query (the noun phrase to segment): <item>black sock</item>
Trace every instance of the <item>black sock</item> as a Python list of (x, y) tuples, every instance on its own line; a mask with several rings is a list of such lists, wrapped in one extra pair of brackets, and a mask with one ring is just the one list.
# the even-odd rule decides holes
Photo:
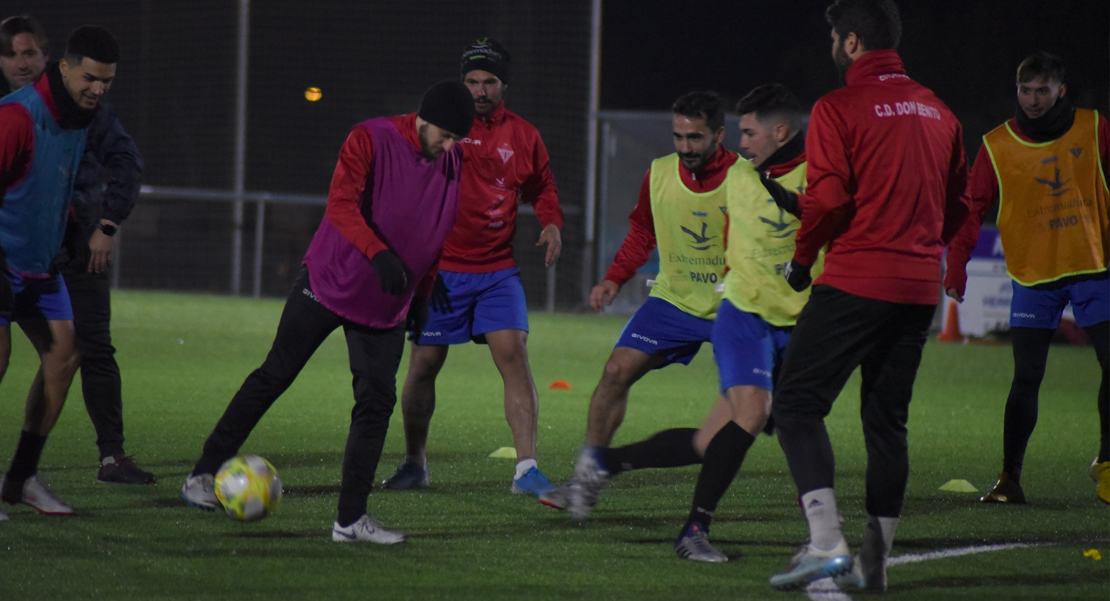
[(693, 438), (697, 430), (693, 428), (676, 428), (662, 431), (643, 441), (616, 448), (599, 448), (600, 459), (612, 476), (625, 471), (648, 468), (667, 468), (698, 464), (701, 460), (693, 446)]
[(37, 468), (47, 437), (26, 431), (22, 431), (16, 452), (13, 458), (7, 474), (7, 480), (15, 482), (22, 482), (37, 472)]
[(695, 488), (692, 506), (688, 519), (683, 528), (683, 533), (692, 523), (698, 523), (707, 530), (720, 500), (731, 484), (742, 464), (748, 450), (755, 441), (755, 437), (730, 420), (713, 438), (707, 447), (701, 470)]
[(1022, 467), (1027, 445), (1037, 423), (1039, 388), (1043, 379), (1053, 330), (1015, 327), (1011, 329), (1014, 360), (1014, 375), (1004, 414), (1004, 446), (1003, 469), (1014, 482), (1020, 482)]

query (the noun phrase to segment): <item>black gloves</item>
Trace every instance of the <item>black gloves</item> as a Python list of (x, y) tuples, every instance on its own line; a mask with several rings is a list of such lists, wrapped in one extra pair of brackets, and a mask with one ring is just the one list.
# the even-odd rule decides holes
[(760, 180), (763, 185), (777, 205), (782, 209), (800, 219), (801, 219), (801, 212), (797, 194), (788, 190), (778, 183), (764, 174), (760, 174)]
[(414, 341), (421, 335), (427, 321), (428, 315), (428, 308), (429, 298), (425, 296), (415, 296), (412, 300), (405, 321), (405, 328), (409, 333), (409, 340)]
[(430, 299), (431, 305), (438, 313), (451, 313), (451, 307), (449, 291), (443, 278), (439, 275), (434, 284)]
[(796, 260), (792, 259), (785, 269), (784, 276), (791, 288), (798, 292), (802, 292), (813, 282), (810, 274), (811, 266), (801, 264)]
[(384, 292), (396, 296), (402, 295), (407, 287), (408, 283), (408, 277), (404, 265), (394, 252), (390, 250), (383, 250), (374, 255), (371, 262), (378, 275), (381, 287)]

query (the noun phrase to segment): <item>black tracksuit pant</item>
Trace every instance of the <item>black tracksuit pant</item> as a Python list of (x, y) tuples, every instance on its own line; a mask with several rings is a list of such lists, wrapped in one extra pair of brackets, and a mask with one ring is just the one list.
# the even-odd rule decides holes
[(75, 343), (81, 357), (80, 370), (84, 402), (97, 436), (100, 458), (124, 453), (124, 442), (120, 371), (114, 355), (110, 329), (111, 310), (110, 299), (110, 284), (107, 273), (89, 273), (83, 269), (71, 269), (67, 267), (62, 273), (71, 301), (74, 313)]
[(314, 352), (335, 329), (342, 327), (346, 338), (355, 399), (344, 457), (339, 505), (340, 521), (349, 522), (364, 514), (396, 399), (396, 375), (404, 348), (404, 325), (388, 329), (375, 329), (352, 322), (330, 311), (317, 300), (310, 289), (306, 270), (301, 275), (287, 299), (272, 348), (261, 367), (251, 373), (234, 397), (204, 445), (203, 453), (192, 474), (214, 474), (223, 462), (235, 455), (270, 406), (292, 383)]
[(861, 416), (868, 459), (866, 474), (866, 504), (868, 515), (895, 517), (900, 515), (909, 471), (906, 426), (912, 389), (935, 306), (891, 303), (852, 295), (826, 285), (816, 285), (795, 326), (774, 393), (773, 414), (780, 441), (800, 495), (816, 489), (834, 487), (834, 453), (823, 421), (856, 366), (861, 368)]

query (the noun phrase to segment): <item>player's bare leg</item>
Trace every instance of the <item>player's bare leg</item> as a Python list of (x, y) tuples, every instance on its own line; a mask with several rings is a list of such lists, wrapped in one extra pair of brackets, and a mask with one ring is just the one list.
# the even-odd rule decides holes
[(536, 434), (538, 419), (538, 397), (535, 384), (530, 369), (526, 347), (527, 331), (509, 329), (485, 333), (485, 337), (495, 364), (500, 372), (504, 382), (504, 403), (506, 419), (511, 429), (518, 461), (535, 458)]
[(423, 468), (426, 464), (426, 446), (429, 428), (436, 402), (435, 385), (436, 379), (447, 358), (449, 347), (445, 345), (420, 345), (413, 343), (411, 347), (409, 366), (402, 393), (401, 400), (406, 446), (406, 461), (413, 462)]
[(666, 363), (666, 359), (649, 355), (641, 351), (626, 347), (617, 347), (613, 351), (605, 366), (602, 377), (591, 398), (587, 423), (586, 446), (609, 446), (615, 432), (622, 422), (626, 411), (629, 388), (650, 371)]
[(45, 436), (52, 430), (64, 405), (71, 383), (80, 363), (80, 359), (75, 346), (75, 335), (72, 321), (36, 322), (25, 327), (21, 326), (40, 356), (41, 363), (27, 398), (23, 430)]
[[(54, 515), (70, 515), (74, 509), (55, 497), (38, 479), (36, 474), (39, 460), (47, 436), (56, 423), (66, 399), (70, 385), (79, 365), (79, 357), (74, 344), (75, 335), (72, 321), (58, 321), (30, 320), (21, 327), (39, 354), (41, 363), (27, 397), (24, 422), (18, 446), (10, 467), (0, 482), (0, 496), (8, 503), (26, 503), (42, 513)], [(8, 339), (10, 350), (10, 328)]]

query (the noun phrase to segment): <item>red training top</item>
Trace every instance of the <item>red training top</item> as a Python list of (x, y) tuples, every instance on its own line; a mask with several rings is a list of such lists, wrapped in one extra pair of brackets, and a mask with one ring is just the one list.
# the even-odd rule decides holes
[(822, 97), (813, 109), (806, 141), (807, 189), (799, 198), (803, 218), (796, 239), (795, 260), (811, 266), (827, 243), (824, 270), (815, 283), (829, 285), (849, 294), (889, 302), (911, 304), (934, 304), (938, 302), (942, 256), (946, 245), (966, 218), (969, 204), (965, 196), (967, 168), (960, 123), (933, 92), (909, 78), (895, 50), (870, 51), (855, 61), (846, 73), (846, 86)]
[[(604, 278), (621, 286), (634, 276), (637, 270), (645, 264), (657, 243), (655, 235), (650, 193), (650, 180), (651, 172), (649, 168), (645, 174), (641, 187), (637, 204), (629, 216), (630, 229), (624, 240)], [(737, 153), (718, 146), (717, 151), (708, 163), (694, 174), (679, 162), (679, 172), (682, 183), (690, 190), (697, 193), (703, 193), (715, 190), (723, 183), (729, 169), (739, 158)]]
[(532, 204), (542, 228), (552, 224), (562, 229), (563, 217), (546, 147), (535, 127), (508, 109), (501, 103), (491, 113), (476, 116), (469, 137), (461, 141), (465, 148), (458, 215), (455, 226), (444, 246), (440, 267), (444, 271), (471, 273), (487, 273), (515, 266), (512, 243), (516, 228), (517, 206), (521, 201)]

